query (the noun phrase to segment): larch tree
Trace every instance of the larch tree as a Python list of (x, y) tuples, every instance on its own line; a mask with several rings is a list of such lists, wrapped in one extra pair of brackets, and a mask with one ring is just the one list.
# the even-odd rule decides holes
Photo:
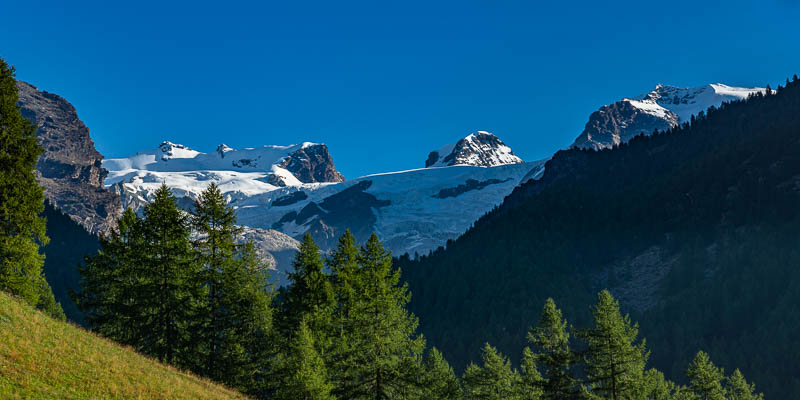
[(333, 386), (328, 380), (328, 374), (324, 361), (315, 348), (314, 337), (305, 320), (301, 320), (297, 331), (290, 344), (289, 350), (283, 361), (285, 372), (282, 384), (278, 387), (275, 397), (282, 400), (335, 400), (335, 396), (331, 394)]
[(699, 351), (689, 366), (686, 374), (689, 381), (688, 390), (694, 395), (697, 400), (726, 400), (726, 393), (722, 385), (724, 374), (722, 370), (714, 365), (710, 360), (709, 356), (704, 351)]
[(467, 366), (462, 378), (464, 389), (464, 398), (468, 400), (520, 400), (520, 393), (521, 378), (518, 372), (512, 368), (510, 361), (496, 350), (493, 346), (486, 343), (482, 351), (482, 367), (472, 363)]
[(528, 340), (532, 346), (533, 354), (530, 360), (538, 366), (541, 373), (540, 387), (542, 392), (542, 399), (555, 400), (582, 398), (582, 389), (579, 381), (573, 374), (572, 368), (576, 358), (570, 346), (570, 335), (567, 329), (567, 321), (563, 319), (561, 311), (557, 308), (553, 299), (548, 298), (543, 308), (538, 326), (532, 329), (528, 335)]
[(285, 336), (290, 336), (299, 326), (300, 321), (304, 319), (316, 336), (327, 330), (329, 321), (320, 320), (329, 317), (335, 302), (335, 295), (329, 278), (325, 271), (324, 263), (319, 248), (314, 242), (310, 234), (306, 232), (293, 262), (293, 271), (288, 274), (290, 285), (285, 292), (281, 305), (281, 313), (278, 321), (278, 329)]
[(638, 324), (632, 324), (628, 315), (623, 316), (620, 311), (618, 303), (606, 289), (598, 293), (598, 304), (592, 308), (595, 327), (580, 332), (579, 336), (587, 342), (587, 350), (585, 356), (587, 378), (589, 382), (590, 391), (596, 395), (614, 400), (634, 398), (641, 388), (645, 365), (649, 354), (646, 350), (644, 340), (637, 344)]
[(37, 127), (22, 116), (18, 104), (18, 92), (16, 84), (14, 68), (8, 65), (4, 60), (0, 58), (0, 290), (5, 290), (24, 299), (29, 303), (60, 319), (64, 318), (60, 305), (55, 302), (51, 289), (42, 272), (44, 257), (40, 252), (40, 246), (46, 245), (48, 241), (45, 231), (45, 219), (40, 216), (44, 208), (44, 198), (43, 189), (38, 183), (34, 172), (41, 150), (36, 137)]
[(198, 299), (202, 298), (198, 283), (199, 265), (195, 262), (191, 248), (189, 219), (178, 207), (175, 198), (164, 184), (155, 192), (153, 201), (145, 206), (142, 219), (128, 210), (118, 222), (118, 232), (112, 234), (110, 239), (101, 241), (101, 250), (93, 257), (87, 258), (86, 265), (79, 270), (83, 279), (81, 290), (76, 299), (80, 307), (87, 312), (87, 321), (101, 333), (115, 340), (133, 347), (164, 362), (183, 367), (195, 366), (199, 345), (193, 333), (198, 325)]
[(200, 268), (193, 258), (190, 239), (191, 232), (189, 217), (178, 207), (175, 197), (163, 183), (155, 193), (153, 201), (144, 208), (144, 218), (142, 222), (144, 246), (139, 267), (139, 314), (147, 333), (142, 342), (148, 352), (162, 361), (181, 366), (191, 363), (190, 359), (195, 356), (197, 344), (189, 334), (187, 327), (196, 323), (197, 311), (197, 298), (201, 297), (195, 282)]
[(196, 200), (191, 219), (195, 237), (193, 242), (195, 261), (201, 267), (197, 276), (197, 285), (201, 286), (202, 297), (197, 300), (199, 314), (194, 332), (201, 345), (196, 370), (213, 379), (246, 392), (251, 392), (257, 384), (254, 380), (262, 363), (264, 343), (271, 327), (271, 293), (266, 268), (262, 266), (252, 243), (238, 244), (237, 237), (242, 231), (236, 224), (235, 210), (230, 207), (216, 184), (212, 183)]
[(359, 275), (346, 328), (349, 343), (345, 348), (334, 349), (337, 359), (337, 374), (335, 393), (339, 398), (358, 399), (404, 399), (417, 397), (419, 393), (418, 377), (422, 372), (422, 356), (425, 346), (425, 339), (416, 332), (418, 325), (418, 319), (406, 309), (410, 295), (406, 284), (400, 284), (401, 271), (393, 267), (391, 253), (385, 250), (374, 233), (358, 253)]
[(423, 368), (424, 372), (421, 376), (421, 398), (429, 400), (456, 400), (462, 398), (462, 390), (460, 382), (457, 376), (442, 354), (434, 347), (428, 351), (424, 361)]
[(524, 347), (523, 352), (520, 369), (521, 369), (521, 373), (520, 396), (521, 400), (537, 400), (542, 398), (542, 393), (543, 379), (536, 364), (536, 358), (533, 352), (529, 347)]
[(638, 397), (648, 400), (672, 400), (675, 392), (676, 392), (676, 387), (674, 383), (665, 379), (663, 373), (655, 369), (650, 369), (644, 373)]
[(100, 238), (101, 249), (93, 256), (84, 256), (84, 265), (79, 265), (79, 272), (81, 276), (80, 291), (71, 295), (85, 315), (85, 321), (95, 332), (119, 342), (139, 348), (139, 337), (145, 333), (138, 315), (138, 287), (139, 279), (137, 272), (141, 261), (140, 256), (144, 246), (141, 219), (130, 209), (126, 209), (117, 223), (117, 227), (108, 237)]
[(764, 395), (756, 392), (755, 385), (747, 382), (739, 369), (735, 369), (732, 375), (726, 379), (726, 388), (728, 400), (763, 400)]

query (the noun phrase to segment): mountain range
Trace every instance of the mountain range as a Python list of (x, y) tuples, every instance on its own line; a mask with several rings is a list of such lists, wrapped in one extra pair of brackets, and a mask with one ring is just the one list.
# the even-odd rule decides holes
[[(307, 232), (325, 249), (331, 248), (344, 230), (349, 228), (361, 242), (372, 232), (377, 232), (387, 247), (397, 255), (424, 255), (459, 237), (479, 218), (499, 205), (517, 186), (543, 176), (546, 160), (524, 162), (498, 137), (486, 131), (477, 131), (429, 153), (423, 164), (425, 168), (374, 174), (347, 180), (337, 171), (327, 145), (315, 143), (235, 149), (221, 143), (214, 151), (201, 152), (184, 145), (164, 141), (156, 147), (123, 158), (105, 159), (95, 148), (86, 126), (80, 120), (74, 107), (58, 95), (39, 90), (30, 84), (18, 82), (22, 113), (40, 126), (37, 134), (44, 150), (37, 169), (49, 202), (91, 233), (103, 235), (112, 228), (123, 207), (140, 211), (162, 183), (168, 184), (185, 209), (191, 208), (195, 197), (212, 181), (217, 182), (238, 213), (239, 223), (245, 227), (242, 240), (253, 240), (264, 258), (278, 271), (278, 279), (283, 282), (300, 237)], [(659, 85), (651, 92), (604, 106), (590, 116), (585, 128), (572, 147), (599, 149), (617, 146), (638, 135), (678, 125), (711, 107), (718, 107), (722, 102), (743, 98), (763, 89), (729, 87), (721, 83), (688, 89)]]
[[(362, 242), (373, 232), (378, 232), (387, 247), (397, 254), (424, 254), (459, 236), (479, 217), (494, 207), (524, 179), (528, 179), (541, 171), (542, 162), (524, 163), (499, 138), (482, 130), (430, 154), (441, 154), (441, 159), (431, 163), (425, 168), (364, 176), (346, 181), (336, 169), (325, 144), (305, 143), (297, 145), (236, 149), (220, 144), (215, 152), (203, 153), (179, 144), (164, 142), (155, 149), (140, 152), (129, 157), (103, 160), (103, 167), (109, 171), (105, 186), (119, 194), (123, 205), (138, 211), (150, 200), (158, 187), (164, 182), (187, 208), (211, 180), (217, 182), (230, 203), (237, 209), (239, 223), (247, 227), (271, 232), (273, 238), (291, 244), (280, 232), (296, 240), (307, 232), (324, 248), (332, 248), (340, 235), (348, 228)], [(286, 271), (289, 263), (278, 265), (278, 271)]]

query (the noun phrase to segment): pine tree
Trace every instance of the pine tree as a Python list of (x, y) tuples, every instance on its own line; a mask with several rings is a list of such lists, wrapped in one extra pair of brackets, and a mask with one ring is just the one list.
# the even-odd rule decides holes
[(689, 391), (694, 394), (698, 400), (726, 400), (726, 393), (722, 386), (722, 382), (724, 378), (723, 371), (716, 367), (710, 360), (708, 355), (704, 351), (699, 351), (690, 365), (687, 371), (687, 376), (690, 382), (688, 388)]
[(63, 319), (63, 311), (53, 298), (53, 294), (42, 273), (44, 257), (39, 251), (40, 245), (46, 245), (48, 241), (45, 231), (45, 219), (39, 215), (43, 210), (44, 193), (36, 180), (34, 172), (41, 150), (36, 138), (36, 127), (23, 117), (17, 104), (18, 98), (14, 68), (9, 66), (4, 60), (0, 58), (0, 290), (5, 290), (24, 299), (30, 304), (45, 310), (48, 314)]
[(266, 346), (263, 342), (270, 328), (272, 316), (270, 306), (271, 299), (266, 273), (262, 267), (251, 243), (241, 245), (236, 243), (236, 236), (242, 231), (237, 225), (234, 209), (228, 205), (216, 184), (212, 183), (199, 197), (192, 213), (192, 223), (197, 238), (194, 242), (195, 262), (202, 267), (197, 277), (197, 285), (202, 286), (204, 297), (198, 300), (199, 324), (194, 330), (197, 337), (203, 344), (198, 363), (194, 369), (215, 380), (251, 393), (257, 385), (253, 377), (258, 370), (264, 355), (262, 349)]
[(117, 224), (117, 229), (112, 231), (109, 237), (100, 239), (101, 250), (95, 255), (84, 257), (85, 265), (79, 265), (80, 279), (80, 292), (71, 294), (79, 308), (84, 312), (86, 322), (96, 332), (124, 344), (133, 345), (138, 342), (137, 338), (141, 333), (141, 327), (133, 325), (135, 320), (138, 278), (136, 272), (139, 262), (139, 256), (144, 243), (141, 226), (142, 221), (132, 210), (126, 209)]
[(102, 334), (165, 362), (183, 367), (195, 365), (198, 344), (192, 334), (197, 325), (199, 290), (197, 283), (198, 265), (194, 262), (190, 245), (190, 229), (187, 216), (178, 207), (174, 197), (163, 184), (156, 192), (153, 201), (144, 207), (144, 218), (139, 218), (130, 211), (124, 213), (118, 224), (118, 232), (112, 234), (110, 239), (101, 241), (102, 250), (94, 257), (87, 258), (86, 266), (79, 269), (82, 277), (81, 292), (76, 299), (80, 307), (87, 312), (87, 321)]
[(434, 347), (428, 352), (424, 362), (424, 372), (421, 383), (422, 393), (421, 399), (432, 400), (456, 400), (462, 398), (462, 389), (459, 380), (451, 366), (447, 362), (439, 351)]
[(336, 364), (342, 360), (346, 360), (358, 351), (357, 336), (355, 330), (360, 322), (354, 313), (357, 303), (361, 298), (358, 292), (363, 286), (359, 252), (354, 236), (347, 230), (338, 240), (338, 246), (326, 260), (331, 273), (331, 279), (336, 300), (331, 326), (331, 347), (326, 356), (331, 367), (331, 376), (332, 382), (341, 383), (348, 381), (347, 374), (353, 371), (348, 368), (337, 368)]
[[(313, 316), (325, 318), (331, 313), (336, 299), (328, 276), (325, 272), (322, 258), (318, 247), (314, 242), (310, 234), (306, 233), (303, 238), (299, 251), (295, 257), (293, 264), (294, 271), (288, 274), (290, 285), (286, 292), (281, 306), (282, 310), (279, 321), (279, 329), (285, 336), (289, 336), (299, 325), (300, 320)], [(307, 322), (315, 334), (321, 333), (323, 321), (313, 321), (309, 319)], [(319, 310), (327, 310), (327, 313), (320, 313)]]
[(543, 379), (536, 364), (536, 358), (533, 352), (529, 347), (524, 347), (521, 365), (521, 375), (520, 398), (526, 400), (539, 400), (542, 396)]
[(541, 384), (542, 398), (555, 400), (580, 398), (582, 392), (579, 382), (572, 374), (572, 367), (575, 357), (569, 345), (570, 336), (567, 330), (567, 322), (562, 317), (562, 313), (556, 306), (552, 298), (548, 298), (542, 310), (539, 325), (528, 333), (528, 340), (533, 345), (534, 351), (531, 360), (540, 367), (542, 374)]
[(358, 257), (359, 251), (355, 238), (349, 230), (346, 230), (344, 234), (339, 238), (337, 247), (327, 260), (327, 264), (331, 271), (331, 280), (333, 284), (337, 302), (346, 316), (349, 312), (349, 308), (355, 295), (354, 291), (360, 286), (360, 269)]
[(193, 323), (197, 314), (196, 300), (201, 294), (197, 292), (196, 279), (199, 268), (194, 261), (190, 245), (190, 231), (189, 220), (183, 211), (179, 209), (175, 198), (164, 183), (155, 193), (153, 201), (145, 207), (142, 227), (145, 246), (139, 271), (140, 276), (138, 306), (141, 310), (142, 327), (149, 333), (142, 338), (145, 351), (170, 364), (183, 365), (196, 354), (194, 347), (186, 328)]
[(764, 394), (756, 393), (755, 384), (749, 384), (745, 379), (739, 369), (736, 369), (730, 377), (726, 379), (727, 400), (763, 400)]
[(289, 400), (331, 400), (337, 398), (331, 394), (332, 387), (327, 378), (327, 372), (324, 361), (315, 348), (315, 344), (312, 333), (304, 319), (300, 321), (300, 325), (294, 338), (291, 342), (290, 349), (283, 362), (284, 368), (287, 372), (274, 398)]
[(588, 346), (585, 357), (587, 378), (590, 384), (590, 389), (593, 394), (615, 400), (632, 398), (641, 386), (645, 364), (649, 354), (645, 348), (644, 341), (636, 345), (638, 330), (638, 324), (632, 324), (628, 315), (622, 316), (617, 302), (607, 290), (603, 290), (598, 295), (598, 303), (592, 310), (594, 318), (595, 327), (581, 332), (579, 336), (585, 340)]
[(640, 396), (634, 397), (649, 400), (671, 400), (675, 391), (675, 384), (665, 379), (663, 373), (655, 369), (646, 370), (641, 383)]
[(385, 250), (374, 233), (360, 250), (358, 258), (360, 267), (352, 307), (345, 330), (349, 336), (348, 346), (334, 349), (338, 361), (336, 367), (335, 393), (339, 398), (356, 399), (395, 399), (412, 398), (418, 395), (417, 377), (422, 373), (421, 357), (425, 347), (425, 340), (415, 332), (419, 321), (405, 309), (411, 297), (406, 284), (400, 285), (401, 272), (393, 267), (391, 253)]
[(464, 386), (465, 399), (472, 400), (519, 400), (521, 378), (517, 371), (512, 368), (509, 360), (497, 352), (495, 348), (486, 343), (482, 351), (482, 367), (478, 366), (473, 363), (467, 366), (462, 379)]

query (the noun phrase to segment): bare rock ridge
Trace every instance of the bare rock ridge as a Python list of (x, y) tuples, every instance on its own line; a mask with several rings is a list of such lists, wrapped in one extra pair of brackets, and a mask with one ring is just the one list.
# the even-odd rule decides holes
[(18, 80), (19, 103), (22, 115), (38, 126), (37, 137), (43, 150), (37, 166), (37, 174), (41, 183), (44, 187), (46, 199), (90, 232), (96, 234), (106, 232), (115, 224), (115, 220), (121, 213), (120, 199), (118, 195), (104, 188), (104, 180), (107, 174), (101, 163), (103, 156), (97, 151), (89, 134), (89, 130), (79, 118), (74, 106), (58, 95), (39, 90), (34, 86)]

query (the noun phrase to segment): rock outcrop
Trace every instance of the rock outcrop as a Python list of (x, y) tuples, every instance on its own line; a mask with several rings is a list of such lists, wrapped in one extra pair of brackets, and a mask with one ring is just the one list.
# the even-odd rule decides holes
[(37, 174), (41, 183), (44, 187), (47, 200), (90, 232), (100, 234), (108, 231), (114, 224), (121, 212), (120, 199), (118, 195), (104, 188), (104, 182), (107, 172), (101, 165), (102, 155), (97, 151), (89, 134), (89, 130), (79, 118), (75, 109), (71, 104), (58, 95), (39, 90), (34, 86), (18, 80), (19, 104), (23, 115), (38, 126), (37, 137), (43, 150), (37, 166)]
[(325, 144), (311, 144), (313, 145), (304, 146), (291, 154), (279, 166), (289, 171), (299, 180), (304, 183), (323, 182), (342, 182), (346, 179), (336, 170), (331, 156)]

